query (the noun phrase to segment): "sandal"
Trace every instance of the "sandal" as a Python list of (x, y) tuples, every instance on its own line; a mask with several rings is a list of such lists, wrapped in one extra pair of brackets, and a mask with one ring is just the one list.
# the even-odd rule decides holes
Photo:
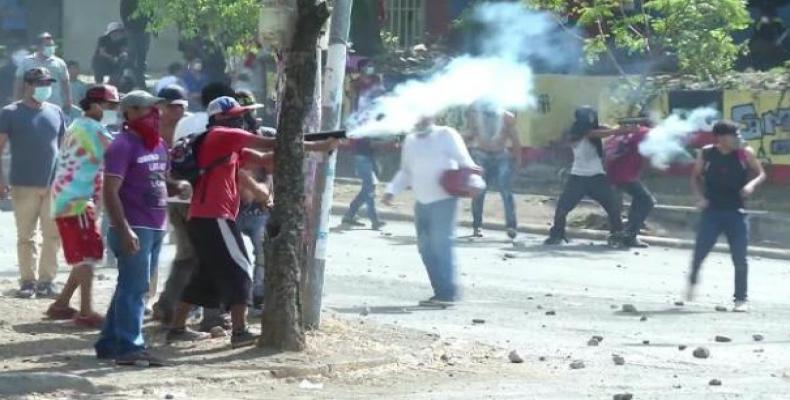
[(61, 306), (56, 303), (54, 303), (46, 310), (45, 314), (49, 319), (56, 320), (67, 320), (75, 318), (78, 314), (77, 310), (71, 307), (67, 306)]
[(81, 328), (100, 329), (103, 325), (105, 320), (104, 317), (99, 314), (95, 312), (87, 315), (82, 315), (80, 314), (74, 317), (73, 322), (74, 320), (75, 325)]

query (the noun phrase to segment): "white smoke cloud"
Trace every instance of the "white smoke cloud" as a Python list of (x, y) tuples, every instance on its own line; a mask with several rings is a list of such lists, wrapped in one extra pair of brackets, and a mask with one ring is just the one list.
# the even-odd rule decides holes
[(692, 133), (700, 131), (710, 131), (714, 122), (719, 116), (718, 110), (708, 107), (695, 109), (686, 115), (674, 114), (659, 122), (639, 145), (639, 153), (649, 159), (654, 167), (662, 170), (667, 169), (672, 162), (682, 159), (692, 159), (685, 148)]
[(424, 80), (412, 80), (396, 86), (393, 91), (373, 101), (369, 107), (351, 116), (348, 122), (350, 136), (397, 134), (410, 131), (421, 117), (437, 115), (450, 108), (470, 105), (478, 101), (483, 101), (499, 108), (521, 111), (535, 105), (533, 71), (528, 62), (537, 61), (552, 66), (566, 65), (577, 60), (580, 53), (579, 44), (570, 40), (567, 34), (558, 30), (558, 26), (549, 14), (535, 12), (518, 3), (485, 3), (476, 7), (472, 19), (482, 27), (483, 39), (479, 46), (479, 55), (467, 55), (456, 58)]

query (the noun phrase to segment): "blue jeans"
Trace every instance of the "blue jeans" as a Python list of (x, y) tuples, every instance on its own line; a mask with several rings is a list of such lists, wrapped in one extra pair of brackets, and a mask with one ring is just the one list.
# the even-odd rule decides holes
[(352, 220), (356, 215), (360, 207), (364, 204), (366, 205), (369, 220), (374, 224), (378, 224), (379, 220), (376, 209), (375, 200), (375, 191), (374, 174), (375, 166), (373, 158), (368, 156), (355, 155), (355, 167), (357, 176), (361, 179), (362, 183), (360, 191), (352, 201), (347, 212), (343, 218), (345, 220)]
[(264, 260), (263, 245), (265, 238), (265, 230), (269, 218), (269, 214), (256, 215), (248, 214), (239, 215), (236, 222), (237, 226), (243, 235), (247, 236), (253, 242), (253, 251), (255, 263), (253, 271), (253, 280), (252, 293), (253, 297), (262, 297), (264, 289)]
[[(495, 181), (502, 198), (506, 221), (506, 227), (509, 229), (516, 229), (517, 223), (514, 198), (512, 192), (512, 161), (510, 155), (504, 151), (500, 153), (493, 153), (475, 150), (472, 155), (476, 163), (484, 169), (484, 180), (489, 188)], [(473, 225), (474, 228), (481, 228), (483, 221), (483, 213), (486, 191), (483, 191), (481, 194), (474, 198), (472, 203)]]
[(454, 251), (455, 232), (458, 202), (457, 197), (425, 204), (416, 203), (415, 210), (415, 221), (419, 252), (426, 269), (435, 297), (440, 300), (455, 301), (458, 297), (456, 262)]
[(741, 210), (722, 210), (706, 209), (701, 214), (693, 256), (690, 277), (690, 283), (697, 284), (702, 263), (715, 245), (719, 236), (723, 233), (728, 240), (731, 256), (735, 269), (735, 285), (734, 299), (742, 301), (747, 300), (748, 270), (747, 256), (748, 240), (748, 221), (746, 213)]
[(145, 304), (145, 297), (148, 291), (152, 274), (155, 273), (163, 238), (165, 232), (151, 229), (137, 228), (133, 229), (139, 240), (140, 250), (132, 255), (126, 254), (123, 250), (120, 236), (115, 228), (110, 227), (108, 240), (110, 247), (118, 258), (118, 268), (119, 272), (117, 284), (100, 337), (95, 346), (98, 358), (116, 358), (144, 350), (145, 348), (142, 332)]

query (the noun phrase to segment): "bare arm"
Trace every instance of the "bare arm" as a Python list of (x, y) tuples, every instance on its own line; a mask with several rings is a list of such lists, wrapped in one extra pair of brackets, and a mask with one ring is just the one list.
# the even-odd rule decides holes
[(707, 200), (704, 194), (703, 186), (704, 160), (703, 156), (703, 152), (700, 152), (697, 157), (691, 175), (691, 186), (692, 192), (698, 200), (699, 207), (704, 209), (707, 205)]
[(102, 193), (105, 203), (105, 207), (110, 218), (111, 224), (121, 230), (132, 230), (126, 219), (120, 198), (119, 192), (123, 182), (123, 178), (112, 175), (105, 175)]
[(271, 193), (268, 187), (265, 185), (256, 181), (250, 172), (246, 170), (240, 170), (238, 176), (238, 181), (243, 190), (249, 191), (254, 199), (258, 202), (268, 207), (271, 206)]
[(763, 183), (764, 183), (767, 178), (766, 173), (761, 163), (757, 158), (752, 147), (747, 147), (745, 150), (747, 157), (747, 164), (750, 171), (755, 175), (742, 190), (742, 194), (745, 198), (751, 196), (757, 187)]
[(254, 150), (248, 149), (244, 149), (241, 153), (243, 161), (244, 166), (246, 167), (265, 166), (269, 164), (273, 161), (274, 153), (272, 152), (261, 152)]
[[(0, 161), (0, 198), (4, 199), (7, 198), (9, 192), (9, 188), (5, 179), (4, 171), (3, 170), (2, 164)], [(0, 155), (2, 155), (4, 151), (6, 144), (8, 140), (8, 134), (0, 132)]]
[[(324, 141), (308, 142), (304, 142), (304, 149), (308, 151), (328, 152), (337, 148), (338, 141), (335, 139), (329, 139)], [(257, 150), (273, 150), (275, 145), (275, 138), (260, 136), (255, 136), (249, 145), (249, 148)]]

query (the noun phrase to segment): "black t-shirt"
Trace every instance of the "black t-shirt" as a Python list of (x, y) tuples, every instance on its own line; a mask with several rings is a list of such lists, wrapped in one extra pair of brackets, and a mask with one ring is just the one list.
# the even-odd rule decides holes
[(99, 56), (99, 48), (103, 48), (105, 52), (111, 55), (116, 57), (125, 51), (126, 45), (127, 43), (126, 38), (122, 38), (116, 41), (111, 38), (110, 34), (104, 35), (99, 38), (96, 51), (96, 55)]
[(744, 208), (744, 202), (740, 192), (747, 183), (748, 177), (748, 169), (746, 165), (746, 151), (739, 149), (724, 155), (715, 145), (703, 149), (703, 159), (705, 163), (704, 175), (705, 189), (705, 194), (711, 209), (722, 210), (736, 210)]

